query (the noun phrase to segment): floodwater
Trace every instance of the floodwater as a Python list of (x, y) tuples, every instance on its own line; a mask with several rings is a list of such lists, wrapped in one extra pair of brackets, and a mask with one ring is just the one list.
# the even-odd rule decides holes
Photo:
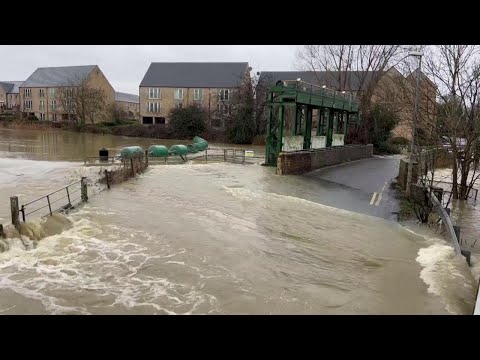
[[(473, 308), (476, 283), (464, 261), (455, 257), (450, 245), (424, 229), (412, 231), (385, 220), (323, 205), (314, 192), (301, 177), (277, 176), (269, 167), (223, 163), (150, 166), (147, 172), (108, 191), (92, 184), (89, 202), (66, 216), (58, 215), (47, 220), (30, 220), (29, 227), (42, 240), (32, 241), (9, 230), (8, 250), (0, 254), (0, 313), (5, 314), (470, 314)], [(87, 154), (95, 157), (100, 147), (119, 148), (126, 145), (147, 145), (159, 141), (98, 135), (55, 132), (55, 136), (33, 132), (0, 129), (0, 223), (8, 223), (10, 195), (18, 195), (22, 203), (86, 175), (94, 180), (99, 169), (82, 167), (77, 161)]]

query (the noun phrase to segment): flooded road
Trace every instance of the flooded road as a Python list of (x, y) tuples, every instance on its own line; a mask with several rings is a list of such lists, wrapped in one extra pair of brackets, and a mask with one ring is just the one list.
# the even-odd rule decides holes
[[(257, 165), (238, 165), (226, 163), (150, 166), (145, 174), (90, 197), (89, 202), (63, 219), (52, 219), (64, 227), (62, 232), (46, 237), (27, 249), (23, 240), (15, 238), (7, 239), (10, 249), (0, 254), (0, 314), (367, 314), (467, 314), (472, 312), (476, 284), (465, 263), (457, 258), (449, 244), (426, 231), (412, 232), (390, 221), (324, 205), (310, 181), (301, 177), (275, 176), (274, 169)], [(96, 168), (84, 168), (61, 154), (26, 155), (28, 151), (5, 150), (8, 142), (0, 131), (1, 150), (0, 217), (8, 218), (8, 203), (3, 202), (14, 192), (22, 197), (43, 195), (45, 189), (53, 190), (66, 183), (66, 179), (90, 172), (90, 177), (95, 177)], [(91, 151), (93, 157), (101, 146), (116, 147), (141, 144), (130, 139), (124, 145), (120, 137), (117, 144), (93, 143)], [(17, 134), (14, 146), (21, 148), (29, 142)]]

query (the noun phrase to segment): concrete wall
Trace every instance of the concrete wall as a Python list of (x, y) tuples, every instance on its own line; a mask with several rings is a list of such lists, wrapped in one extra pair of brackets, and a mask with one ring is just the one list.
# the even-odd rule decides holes
[[(408, 159), (401, 159), (400, 162), (399, 171), (398, 182), (403, 189), (406, 189), (408, 170)], [(414, 162), (412, 168), (412, 184), (416, 184), (418, 180), (418, 169), (419, 167), (417, 162)]]
[(304, 139), (303, 135), (297, 135), (295, 136), (284, 136), (282, 140), (283, 145), (282, 147), (282, 151), (295, 151), (302, 150), (303, 148)]
[(333, 134), (332, 141), (332, 146), (343, 146), (344, 144), (344, 134)]
[(277, 161), (277, 174), (303, 174), (323, 167), (335, 165), (350, 161), (357, 160), (365, 158), (369, 158), (373, 156), (373, 147), (372, 143), (367, 145), (348, 145), (340, 147), (332, 147), (320, 149), (316, 149), (293, 152), (283, 152), (279, 154)]
[(311, 141), (311, 147), (312, 149), (316, 149), (325, 148), (326, 146), (326, 136), (312, 136)]

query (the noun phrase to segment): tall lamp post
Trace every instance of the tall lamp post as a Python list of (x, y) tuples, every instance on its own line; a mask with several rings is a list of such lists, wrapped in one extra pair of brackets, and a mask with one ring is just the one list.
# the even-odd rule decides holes
[(423, 52), (420, 46), (409, 51), (409, 56), (419, 57), (419, 65), (417, 70), (416, 79), (416, 89), (414, 107), (414, 113), (412, 125), (412, 134), (411, 147), (409, 157), (407, 177), (406, 191), (407, 195), (410, 194), (410, 190), (412, 177), (413, 165), (413, 155), (415, 148), (416, 125), (418, 117), (418, 104), (419, 84), (419, 80), (421, 72), (421, 68)]

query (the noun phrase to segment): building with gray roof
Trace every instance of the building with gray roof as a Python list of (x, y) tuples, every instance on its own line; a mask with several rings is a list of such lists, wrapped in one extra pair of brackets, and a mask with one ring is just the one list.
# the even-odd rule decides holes
[(150, 65), (139, 86), (141, 123), (145, 124), (168, 123), (169, 114), (172, 109), (195, 104), (202, 106), (207, 109), (211, 119), (216, 119), (229, 112), (231, 108), (230, 102), (233, 90), (243, 85), (245, 80), (250, 78), (250, 69), (247, 62), (155, 62)]

